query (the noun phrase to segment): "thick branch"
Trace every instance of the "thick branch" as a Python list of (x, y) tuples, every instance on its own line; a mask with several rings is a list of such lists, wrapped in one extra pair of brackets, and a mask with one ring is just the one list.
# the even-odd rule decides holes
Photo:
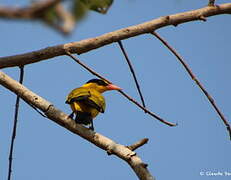
[(91, 50), (125, 39), (143, 34), (152, 32), (157, 29), (167, 26), (172, 25), (176, 25), (191, 21), (198, 20), (204, 19), (206, 17), (222, 14), (231, 14), (231, 3), (224, 4), (213, 6), (207, 6), (203, 8), (191, 11), (176, 14), (158, 18), (138, 25), (128, 27), (93, 38), (88, 39), (76, 42), (68, 43), (60, 45), (49, 47), (39, 50), (23, 54), (12, 56), (4, 57), (0, 58), (0, 68), (10, 67), (17, 66), (34, 63), (43, 60), (51, 58), (58, 56), (65, 55), (67, 51), (72, 53), (76, 53), (80, 54), (85, 53)]
[(0, 16), (1, 18), (16, 19), (33, 19), (38, 17), (44, 12), (48, 9), (52, 7), (58, 3), (62, 1), (60, 0), (42, 0), (44, 1), (35, 2), (33, 3), (29, 6), (21, 8), (22, 7), (12, 7), (0, 6)]
[(135, 152), (132, 151), (128, 148), (120, 144), (118, 144), (110, 139), (98, 133), (92, 131), (76, 123), (71, 119), (66, 114), (54, 107), (54, 105), (34, 93), (25, 87), (2, 72), (0, 72), (0, 84), (16, 94), (26, 102), (30, 105), (32, 105), (36, 107), (45, 113), (49, 119), (55, 122), (69, 130), (74, 133), (78, 135), (102, 149), (113, 154), (127, 162), (131, 167), (139, 178), (141, 180), (154, 180), (154, 179), (148, 170), (146, 164), (142, 162), (142, 160), (137, 156)]

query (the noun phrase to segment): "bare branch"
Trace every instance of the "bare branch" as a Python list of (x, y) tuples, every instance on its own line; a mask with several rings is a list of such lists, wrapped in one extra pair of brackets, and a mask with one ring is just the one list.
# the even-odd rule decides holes
[(147, 143), (149, 139), (147, 138), (143, 138), (145, 139), (142, 139), (133, 144), (129, 146), (126, 147), (133, 151)]
[[(14, 119), (12, 135), (11, 140), (9, 156), (8, 174), (8, 180), (12, 179), (11, 178), (12, 168), (13, 158), (14, 144), (16, 136), (17, 128), (18, 119), (19, 105), (20, 101), (20, 97), (17, 95), (15, 106), (15, 110)], [(23, 83), (24, 75), (24, 67), (20, 67), (20, 78), (19, 83), (21, 84)]]
[[(130, 101), (132, 102), (147, 113), (161, 122), (169, 126), (176, 126), (177, 124), (172, 123), (168, 122), (156, 115), (150, 111), (148, 110), (133, 99), (121, 90), (118, 90), (118, 92), (119, 92)], [(84, 64), (77, 58), (70, 53), (68, 52), (66, 52), (68, 56), (70, 56), (73, 60), (79, 64), (91, 73), (96, 76), (102, 79), (108, 81), (106, 82), (113, 83), (111, 82), (110, 81), (99, 74), (97, 73), (93, 70)]]
[(110, 151), (113, 154), (127, 162), (129, 164), (140, 180), (154, 180), (153, 176), (149, 172), (145, 163), (143, 163), (139, 156), (137, 156), (135, 152), (132, 151), (127, 147), (117, 143), (106, 137), (89, 129), (84, 127), (79, 124), (75, 123), (75, 121), (68, 117), (68, 115), (54, 107), (54, 105), (44, 99), (31, 91), (25, 87), (2, 72), (0, 72), (0, 84), (16, 94), (26, 102), (30, 105), (31, 104), (45, 113), (49, 119), (53, 121), (72, 132), (80, 136), (90, 142), (94, 144), (98, 147), (106, 151)]
[(123, 46), (122, 41), (118, 41), (119, 46), (125, 58), (131, 72), (136, 85), (136, 87), (140, 96), (141, 101), (143, 106), (144, 107), (146, 108), (144, 99), (139, 85), (138, 81), (136, 77), (136, 75), (131, 63), (125, 50)]
[(230, 139), (231, 141), (231, 128), (228, 122), (222, 113), (217, 106), (214, 100), (206, 90), (197, 78), (193, 73), (192, 71), (186, 63), (185, 61), (174, 48), (169, 45), (162, 37), (155, 32), (150, 33), (155, 36), (157, 38), (173, 53), (177, 58), (186, 70), (190, 76), (195, 82), (205, 95), (218, 114), (225, 125), (227, 130), (229, 134)]
[(171, 25), (176, 25), (188, 22), (197, 20), (201, 20), (201, 16), (205, 18), (211, 16), (222, 14), (231, 14), (231, 3), (224, 4), (213, 6), (207, 6), (200, 9), (185, 12), (158, 18), (138, 25), (128, 27), (93, 38), (88, 39), (76, 42), (68, 43), (60, 45), (49, 47), (39, 50), (23, 54), (12, 56), (4, 57), (0, 58), (0, 68), (10, 67), (24, 65), (34, 63), (51, 58), (58, 56), (65, 55), (66, 51), (79, 54), (85, 53), (92, 50), (118, 41), (136, 36), (143, 34), (152, 32), (157, 29)]

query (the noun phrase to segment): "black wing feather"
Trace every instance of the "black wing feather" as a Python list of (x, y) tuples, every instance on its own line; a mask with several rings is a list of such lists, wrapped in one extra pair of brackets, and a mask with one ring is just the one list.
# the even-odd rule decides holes
[(104, 113), (104, 111), (100, 106), (90, 99), (88, 98), (92, 95), (82, 95), (84, 96), (79, 96), (71, 99), (70, 102), (71, 103), (76, 102), (80, 102), (85, 104), (91, 107), (96, 109), (97, 110), (102, 113)]

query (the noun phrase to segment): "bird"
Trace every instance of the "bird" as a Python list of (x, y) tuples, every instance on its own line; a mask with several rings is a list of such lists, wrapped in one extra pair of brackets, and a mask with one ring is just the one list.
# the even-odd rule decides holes
[(69, 117), (73, 119), (75, 114), (75, 122), (81, 124), (85, 125), (89, 125), (89, 129), (90, 129), (94, 131), (93, 119), (100, 113), (104, 113), (105, 112), (106, 104), (104, 96), (101, 94), (105, 92), (105, 91), (116, 90), (121, 90), (121, 88), (120, 87), (101, 79), (92, 79), (88, 81), (85, 84), (78, 88), (73, 89), (68, 95), (65, 103), (70, 105), (72, 112), (69, 116)]

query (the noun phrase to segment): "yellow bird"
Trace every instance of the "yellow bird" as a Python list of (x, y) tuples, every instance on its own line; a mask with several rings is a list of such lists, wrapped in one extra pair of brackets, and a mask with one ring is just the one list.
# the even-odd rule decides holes
[(99, 79), (91, 79), (86, 83), (82, 86), (78, 88), (72, 90), (67, 97), (66, 102), (66, 103), (70, 105), (72, 112), (69, 116), (69, 117), (73, 118), (75, 113), (76, 117), (75, 118), (76, 123), (78, 123), (86, 125), (90, 125), (89, 129), (94, 130), (93, 122), (93, 118), (95, 118), (99, 113), (104, 113), (106, 105), (104, 97), (102, 95), (103, 92), (111, 90), (121, 90), (121, 88), (113, 84), (111, 84), (103, 80)]

